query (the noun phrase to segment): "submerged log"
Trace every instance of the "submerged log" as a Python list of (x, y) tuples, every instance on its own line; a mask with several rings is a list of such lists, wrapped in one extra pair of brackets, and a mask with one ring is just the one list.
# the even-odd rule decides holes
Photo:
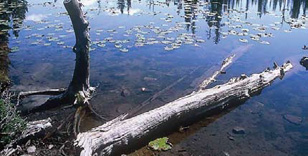
[(26, 97), (34, 95), (58, 95), (63, 93), (67, 90), (65, 88), (62, 88), (58, 89), (49, 89), (37, 91), (30, 91), (24, 92), (20, 92), (17, 97), (17, 102), (16, 106), (19, 106), (20, 104), (20, 100)]
[(224, 109), (233, 102), (243, 101), (260, 92), (273, 81), (277, 78), (282, 78), (285, 72), (289, 71), (292, 67), (292, 63), (288, 62), (281, 67), (277, 67), (272, 70), (266, 70), (261, 73), (248, 76), (242, 76), (238, 78), (234, 78), (224, 84), (208, 89), (200, 90), (178, 99), (163, 106), (134, 117), (123, 120), (125, 115), (117, 118), (89, 131), (78, 134), (77, 138), (75, 141), (75, 146), (81, 149), (80, 155), (84, 156), (95, 155), (119, 155), (119, 154), (132, 152), (137, 146), (142, 146), (162, 133), (166, 130), (170, 130), (188, 121), (192, 121), (198, 117), (202, 116), (208, 112), (215, 109)]

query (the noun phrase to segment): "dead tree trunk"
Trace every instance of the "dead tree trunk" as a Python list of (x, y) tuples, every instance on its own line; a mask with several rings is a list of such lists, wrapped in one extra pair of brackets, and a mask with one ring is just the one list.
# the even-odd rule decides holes
[(73, 101), (78, 93), (82, 94), (84, 94), (80, 96), (87, 97), (89, 96), (90, 85), (89, 80), (89, 72), (90, 68), (89, 61), (89, 46), (90, 40), (89, 35), (89, 31), (88, 27), (89, 23), (85, 20), (84, 15), (81, 9), (81, 3), (80, 3), (76, 0), (65, 0), (64, 5), (69, 15), (73, 25), (73, 27), (75, 34), (76, 39), (76, 43), (73, 49), (73, 50), (76, 54), (76, 61), (73, 78), (70, 84), (66, 93)]
[(62, 94), (58, 96), (53, 97), (48, 100), (43, 104), (31, 110), (31, 112), (49, 109), (59, 106), (63, 104), (75, 104), (82, 105), (87, 103), (90, 98), (91, 94), (94, 91), (94, 87), (90, 87), (89, 78), (89, 72), (90, 68), (89, 61), (89, 45), (90, 41), (89, 36), (89, 30), (88, 26), (89, 24), (84, 17), (84, 15), (81, 9), (82, 4), (75, 0), (64, 0), (64, 5), (69, 15), (72, 22), (73, 28), (75, 33), (76, 43), (74, 47), (73, 46), (73, 51), (76, 55), (76, 60), (74, 72), (72, 80), (69, 85), (66, 91)]
[(197, 117), (199, 117), (214, 109), (224, 109), (233, 102), (243, 101), (260, 92), (274, 80), (278, 77), (282, 78), (285, 72), (289, 71), (292, 67), (291, 63), (289, 62), (280, 67), (276, 66), (273, 70), (266, 69), (268, 70), (258, 74), (254, 74), (249, 77), (242, 75), (241, 77), (232, 79), (227, 83), (208, 89), (203, 89), (178, 99), (163, 106), (131, 118), (123, 120), (125, 115), (117, 118), (98, 127), (86, 132), (78, 134), (75, 144), (81, 151), (80, 155), (84, 156), (97, 155), (119, 155), (119, 154), (132, 152), (136, 147), (144, 145), (151, 140), (168, 130), (175, 128), (188, 121), (192, 121)]

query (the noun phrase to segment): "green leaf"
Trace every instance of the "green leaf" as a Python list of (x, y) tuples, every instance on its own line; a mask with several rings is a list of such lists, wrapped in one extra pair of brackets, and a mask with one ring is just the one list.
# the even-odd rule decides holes
[(148, 146), (153, 150), (158, 151), (166, 151), (171, 149), (172, 148), (172, 144), (168, 142), (168, 138), (166, 137), (162, 137), (164, 138), (159, 138), (153, 141), (149, 142)]

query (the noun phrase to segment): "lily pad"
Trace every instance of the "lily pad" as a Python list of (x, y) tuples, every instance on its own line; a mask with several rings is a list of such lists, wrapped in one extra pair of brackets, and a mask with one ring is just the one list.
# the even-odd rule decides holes
[(11, 48), (11, 52), (18, 52), (19, 51), (19, 47), (15, 47), (17, 46)]
[(168, 142), (168, 138), (166, 137), (162, 137), (164, 138), (159, 138), (153, 141), (149, 142), (148, 146), (153, 150), (158, 151), (166, 151), (171, 149), (172, 148), (172, 144)]
[(247, 43), (249, 41), (246, 39), (239, 39), (240, 42)]
[(267, 41), (260, 41), (261, 44), (265, 44), (268, 45), (271, 44)]
[(98, 44), (99, 47), (105, 47), (107, 45), (103, 44)]
[(128, 49), (127, 48), (123, 48), (119, 50), (122, 52), (125, 53), (129, 52), (128, 51)]

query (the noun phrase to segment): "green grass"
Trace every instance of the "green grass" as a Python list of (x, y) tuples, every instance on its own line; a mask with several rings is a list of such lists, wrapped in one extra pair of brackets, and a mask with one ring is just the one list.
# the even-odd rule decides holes
[(26, 122), (25, 121), (18, 113), (12, 104), (2, 99), (0, 99), (0, 150), (4, 146), (9, 143), (19, 135), (26, 126)]

